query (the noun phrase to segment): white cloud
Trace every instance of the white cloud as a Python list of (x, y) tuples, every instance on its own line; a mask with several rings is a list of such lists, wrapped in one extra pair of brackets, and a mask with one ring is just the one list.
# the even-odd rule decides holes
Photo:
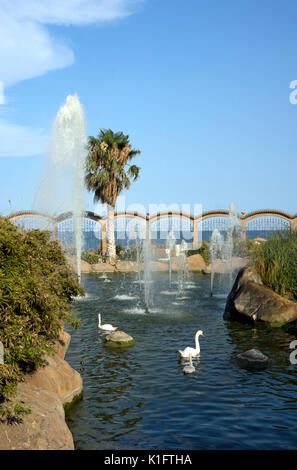
[(0, 78), (5, 87), (16, 83), (20, 81), (38, 76), (50, 71), (71, 65), (74, 60), (74, 53), (68, 46), (57, 40), (48, 31), (46, 25), (83, 25), (107, 21), (122, 18), (131, 14), (136, 6), (144, 0), (25, 0), (0, 0)]
[(21, 157), (39, 155), (45, 151), (47, 142), (47, 138), (44, 131), (18, 125), (7, 122), (5, 119), (0, 119), (0, 157)]
[[(57, 40), (47, 29), (47, 25), (72, 25), (77, 26), (109, 21), (126, 17), (134, 12), (135, 8), (145, 0), (0, 0), (0, 81), (6, 88), (24, 80), (40, 76), (50, 71), (66, 67), (74, 63), (74, 53), (61, 39)], [(17, 156), (34, 155), (40, 153), (44, 146), (45, 137), (38, 131), (10, 123), (6, 120), (0, 118), (0, 156)]]
[(6, 3), (5, 10), (16, 18), (33, 20), (41, 23), (62, 24), (74, 24), (78, 25), (82, 24), (95, 23), (101, 21), (109, 21), (115, 19), (124, 17), (132, 13), (134, 9), (141, 0), (48, 0), (13, 0), (1, 0), (1, 3)]

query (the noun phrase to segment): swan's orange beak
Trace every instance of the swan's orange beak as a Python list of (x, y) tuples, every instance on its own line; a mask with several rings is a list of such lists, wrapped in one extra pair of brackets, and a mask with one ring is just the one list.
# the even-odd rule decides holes
[(202, 333), (201, 335), (204, 337), (205, 336), (203, 332)]

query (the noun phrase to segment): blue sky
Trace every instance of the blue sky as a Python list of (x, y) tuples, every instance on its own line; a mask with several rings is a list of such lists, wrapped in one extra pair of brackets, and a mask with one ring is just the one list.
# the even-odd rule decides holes
[[(67, 0), (63, 2), (44, 0), (0, 0), (0, 79), (4, 84), (5, 103), (0, 106), (0, 213), (6, 215), (12, 210), (32, 209), (38, 188), (47, 141), (56, 112), (68, 94), (77, 92), (85, 110), (88, 135), (95, 135), (100, 128), (109, 128), (129, 134), (131, 143), (142, 152), (135, 162), (141, 166), (140, 178), (125, 195), (127, 206), (137, 202), (148, 208), (150, 204), (202, 204), (203, 210), (227, 209), (234, 200), (239, 212), (265, 208), (281, 209), (291, 213), (297, 212), (296, 184), (297, 166), (297, 106), (290, 103), (290, 82), (297, 79), (297, 5), (295, 0), (206, 0)], [(92, 196), (88, 194), (86, 208), (94, 211)]]

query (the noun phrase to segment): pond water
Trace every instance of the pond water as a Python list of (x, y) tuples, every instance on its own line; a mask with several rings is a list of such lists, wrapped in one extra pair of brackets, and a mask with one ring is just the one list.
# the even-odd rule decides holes
[[(87, 294), (86, 298), (72, 302), (83, 323), (79, 330), (66, 327), (72, 338), (66, 357), (71, 366), (82, 374), (84, 385), (83, 399), (72, 408), (67, 417), (67, 423), (73, 435), (76, 449), (120, 450), (133, 449), (167, 450), (220, 449), (297, 449), (297, 366), (289, 363), (289, 346), (294, 337), (280, 328), (272, 328), (265, 325), (258, 327), (223, 320), (223, 315), (228, 289), (228, 277), (221, 276), (215, 279), (215, 292), (213, 297), (209, 297), (210, 281), (208, 276), (192, 274), (186, 282), (183, 299), (177, 299), (177, 277), (173, 274), (171, 290), (168, 286), (168, 275), (155, 274), (150, 288), (153, 305), (150, 314), (145, 314), (139, 298), (139, 285), (136, 275), (113, 274), (108, 276), (111, 282), (106, 282), (100, 274), (83, 275), (82, 281)], [(127, 349), (114, 349), (103, 342), (105, 334), (98, 330), (98, 315), (100, 311), (103, 323), (111, 323), (135, 338), (136, 345)], [(196, 370), (192, 375), (184, 375), (177, 350), (194, 345), (194, 335), (201, 328), (206, 336), (200, 338), (201, 351), (199, 360), (193, 360)], [(236, 354), (255, 347), (270, 357), (269, 366), (263, 370), (247, 370), (234, 361)]]

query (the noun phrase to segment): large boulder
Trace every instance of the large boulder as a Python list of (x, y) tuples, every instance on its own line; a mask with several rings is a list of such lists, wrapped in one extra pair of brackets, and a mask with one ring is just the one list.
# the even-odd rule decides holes
[(72, 435), (66, 424), (63, 406), (59, 397), (56, 393), (24, 383), (20, 383), (17, 388), (17, 396), (10, 399), (8, 405), (12, 408), (17, 403), (25, 404), (32, 412), (23, 416), (22, 422), (16, 424), (12, 424), (0, 421), (0, 450), (74, 450), (74, 445)]
[(79, 373), (70, 367), (70, 365), (63, 359), (57, 355), (53, 356), (45, 356), (44, 360), (45, 364), (32, 374), (27, 374), (25, 377), (25, 383), (57, 393), (61, 400), (63, 405), (71, 403), (73, 400), (81, 395), (83, 386), (82, 379)]
[(237, 276), (233, 287), (227, 299), (224, 316), (228, 319), (245, 320), (253, 322), (258, 321), (266, 322), (277, 325), (281, 325), (293, 322), (297, 319), (297, 303), (286, 299), (282, 297), (263, 285), (261, 278), (257, 272), (251, 267), (241, 269)]
[(0, 450), (28, 449), (33, 450), (74, 450), (74, 445), (72, 436), (66, 424), (64, 408), (68, 406), (82, 394), (82, 378), (64, 359), (71, 337), (63, 328), (56, 343), (56, 353), (52, 356), (44, 356), (44, 366), (31, 374), (26, 374), (23, 382), (18, 384), (16, 396), (9, 399), (8, 408), (13, 408), (16, 403), (20, 403), (31, 410), (31, 413), (22, 417), (22, 422), (14, 425), (0, 419)]
[(60, 332), (59, 338), (56, 342), (55, 346), (56, 354), (62, 359), (64, 359), (68, 348), (70, 344), (71, 338), (70, 334), (68, 333), (63, 329)]

